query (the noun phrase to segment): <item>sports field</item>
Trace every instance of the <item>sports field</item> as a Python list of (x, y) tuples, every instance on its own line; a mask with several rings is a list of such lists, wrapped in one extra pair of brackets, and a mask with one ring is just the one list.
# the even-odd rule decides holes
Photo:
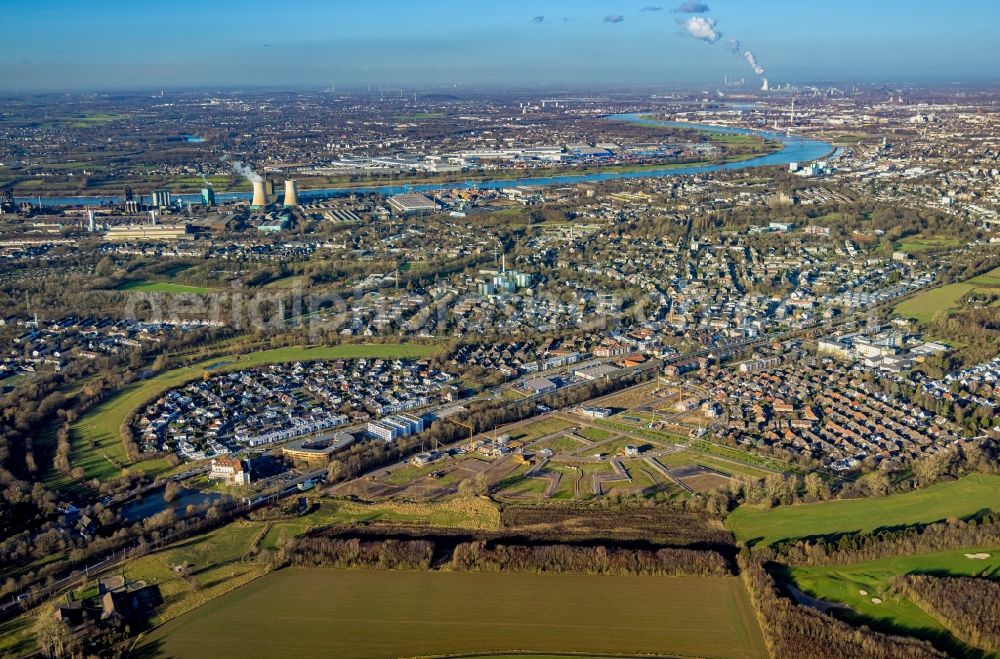
[[(847, 604), (858, 614), (895, 630), (927, 638), (948, 633), (943, 625), (908, 599), (893, 592), (890, 582), (894, 576), (909, 574), (927, 574), (1000, 578), (1000, 548), (969, 548), (912, 556), (902, 556), (848, 565), (791, 568), (790, 575), (799, 589), (823, 600)], [(965, 554), (989, 554), (987, 558), (967, 558)]]
[[(146, 380), (133, 383), (96, 406), (72, 425), (70, 463), (73, 468), (82, 467), (85, 473), (84, 478), (106, 480), (118, 475), (127, 462), (119, 430), (128, 413), (169, 389), (201, 377), (205, 373), (217, 373), (248, 368), (260, 365), (305, 360), (372, 357), (391, 358), (418, 358), (434, 355), (442, 349), (440, 345), (406, 344), (347, 344), (343, 345), (308, 347), (288, 347), (208, 360), (184, 367), (163, 372)], [(169, 468), (165, 460), (150, 460), (133, 466), (137, 469), (153, 475)], [(49, 485), (58, 487), (70, 484), (69, 480), (52, 470), (46, 480)]]
[(1000, 475), (973, 474), (955, 481), (939, 484), (912, 492), (887, 496), (786, 506), (769, 509), (751, 506), (742, 506), (733, 511), (726, 520), (727, 527), (734, 532), (738, 541), (751, 544), (765, 543), (770, 544), (786, 539), (854, 532), (869, 532), (881, 527), (910, 525), (935, 522), (951, 517), (964, 518), (985, 511), (1000, 511)]
[(536, 652), (751, 657), (765, 656), (761, 634), (741, 583), (736, 577), (615, 577), (543, 574), (341, 570), (321, 568), (290, 568), (269, 574), (151, 632), (143, 641), (138, 656), (185, 657), (235, 657), (258, 656), (313, 657), (321, 647), (323, 656), (381, 657), (444, 655), (480, 652)]

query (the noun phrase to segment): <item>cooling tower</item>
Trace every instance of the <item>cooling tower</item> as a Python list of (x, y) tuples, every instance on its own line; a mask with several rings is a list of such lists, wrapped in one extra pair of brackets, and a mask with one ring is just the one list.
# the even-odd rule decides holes
[(297, 180), (285, 180), (284, 206), (298, 206), (297, 191)]
[(253, 196), (251, 204), (251, 207), (257, 208), (261, 208), (267, 205), (268, 202), (263, 180), (257, 180), (253, 182)]

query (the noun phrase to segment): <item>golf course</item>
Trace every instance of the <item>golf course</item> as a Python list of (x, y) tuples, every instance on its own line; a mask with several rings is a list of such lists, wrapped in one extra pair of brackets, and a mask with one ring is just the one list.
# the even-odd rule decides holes
[(938, 484), (912, 492), (876, 497), (784, 506), (770, 509), (752, 506), (740, 506), (728, 516), (726, 524), (740, 542), (751, 545), (776, 543), (785, 540), (836, 534), (870, 532), (883, 527), (925, 524), (953, 518), (965, 518), (989, 511), (1000, 511), (1000, 474), (972, 474), (957, 480)]

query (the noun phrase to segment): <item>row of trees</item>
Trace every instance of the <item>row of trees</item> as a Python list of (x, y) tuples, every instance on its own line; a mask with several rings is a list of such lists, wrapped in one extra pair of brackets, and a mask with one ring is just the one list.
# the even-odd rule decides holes
[(921, 575), (896, 576), (892, 581), (893, 587), (940, 621), (962, 641), (975, 647), (994, 652), (1000, 652), (1000, 583), (987, 579), (967, 577), (941, 577)]
[(933, 524), (875, 531), (870, 533), (851, 533), (811, 540), (800, 540), (752, 549), (754, 555), (764, 560), (775, 560), (796, 565), (817, 565), (850, 564), (894, 556), (927, 553), (972, 546), (1000, 546), (1000, 513), (993, 513), (979, 520), (963, 521), (955, 518)]
[(948, 656), (925, 641), (875, 632), (866, 627), (854, 627), (816, 610), (796, 603), (780, 595), (773, 579), (760, 562), (742, 553), (738, 558), (741, 575), (762, 628), (770, 655), (774, 657), (794, 657), (798, 659), (828, 659), (848, 657), (855, 659), (916, 659), (943, 658)]
[(567, 545), (501, 545), (489, 546), (483, 541), (458, 544), (453, 554), (451, 569), (463, 571), (598, 574), (603, 575), (726, 576), (731, 574), (723, 557), (716, 552), (677, 548), (662, 548), (655, 551), (605, 547), (601, 546), (588, 547)]
[(372, 541), (355, 538), (342, 538), (318, 536), (289, 539), (279, 556), (277, 562), (294, 566), (319, 567), (429, 570), (434, 554), (434, 543), (427, 540), (403, 540), (391, 539)]

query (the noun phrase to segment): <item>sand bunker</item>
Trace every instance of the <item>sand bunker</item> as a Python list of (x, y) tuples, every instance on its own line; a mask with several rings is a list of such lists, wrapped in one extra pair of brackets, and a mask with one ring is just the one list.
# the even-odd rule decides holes
[(869, 593), (865, 590), (859, 590), (858, 592), (860, 596), (867, 596), (868, 594)]
[(991, 557), (991, 554), (987, 553), (968, 553), (963, 555), (968, 559), (979, 560), (985, 560)]
[(873, 604), (881, 604), (882, 602), (882, 600), (881, 599), (877, 597), (874, 597), (870, 599)]

